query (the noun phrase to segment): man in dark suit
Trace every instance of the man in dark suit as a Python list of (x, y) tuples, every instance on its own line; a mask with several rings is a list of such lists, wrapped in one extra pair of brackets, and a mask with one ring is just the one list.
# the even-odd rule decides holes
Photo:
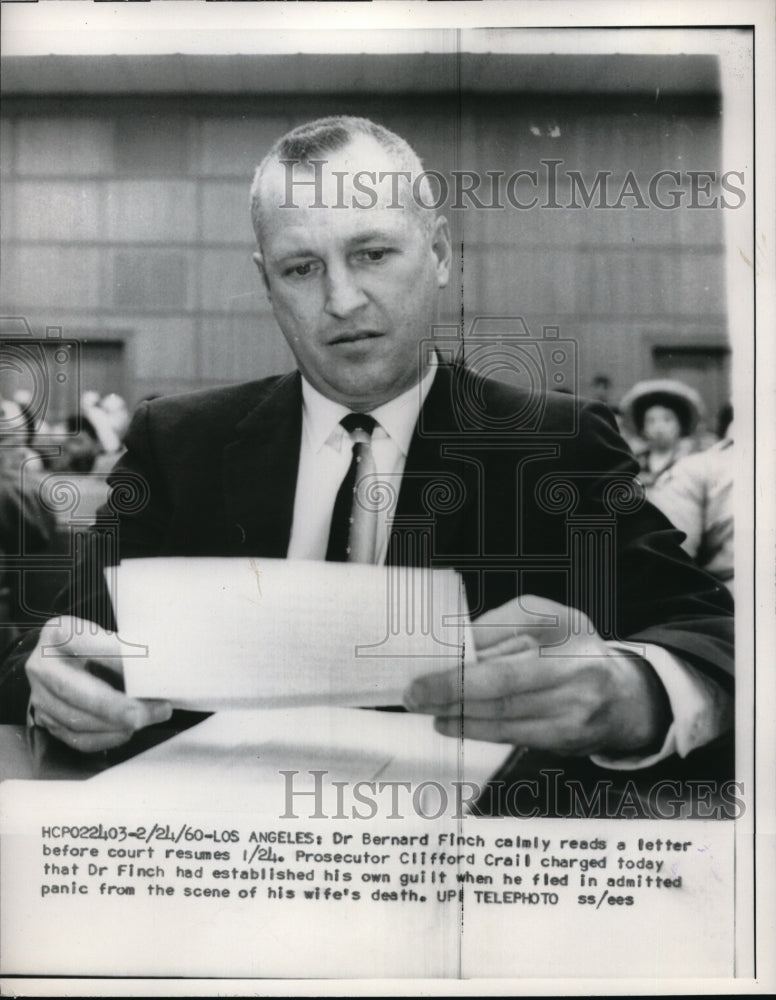
[[(565, 396), (514, 389), (437, 358), (430, 336), (439, 291), (449, 280), (451, 252), (447, 221), (426, 206), (421, 162), (401, 138), (364, 119), (338, 118), (309, 123), (280, 140), (258, 169), (251, 195), (259, 249), (254, 257), (281, 329), (300, 369), (292, 375), (143, 404), (136, 413), (114, 481), (117, 490), (127, 475), (144, 484), (143, 502), (125, 507), (118, 518), (118, 556), (231, 555), (322, 559), (330, 556), (341, 482), (357, 458), (367, 461), (376, 481), (396, 486), (396, 503), (375, 514), (368, 561), (453, 566), (462, 572), (475, 625), (476, 666), (420, 677), (406, 693), (406, 708), (435, 715), (439, 731), (563, 752), (618, 766), (637, 766), (693, 750), (731, 727), (732, 619), (724, 590), (695, 569), (679, 548), (679, 533), (638, 495), (635, 463), (604, 407)], [(101, 628), (74, 628), (72, 617), (46, 626), (26, 663), (35, 720), (71, 746), (90, 751), (121, 744), (137, 729), (169, 717), (170, 705), (128, 698), (104, 673), (121, 671), (111, 612), (88, 579), (77, 583), (71, 614), (100, 623)], [(369, 414), (352, 426), (340, 422), (348, 413)]]

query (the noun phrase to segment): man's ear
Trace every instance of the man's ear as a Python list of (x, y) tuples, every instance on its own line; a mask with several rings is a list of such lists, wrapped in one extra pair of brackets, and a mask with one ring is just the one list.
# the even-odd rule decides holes
[(448, 284), (452, 259), (452, 246), (448, 220), (443, 216), (439, 216), (435, 221), (431, 236), (431, 248), (436, 260), (438, 287), (443, 289)]
[(271, 302), (271, 294), (262, 254), (257, 251), (252, 254), (252, 258), (257, 267), (268, 298)]

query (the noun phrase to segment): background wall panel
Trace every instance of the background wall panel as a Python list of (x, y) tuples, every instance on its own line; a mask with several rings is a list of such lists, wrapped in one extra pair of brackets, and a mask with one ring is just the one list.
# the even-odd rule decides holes
[[(694, 87), (678, 76), (670, 93), (607, 86), (596, 93), (594, 68), (579, 62), (588, 93), (550, 81), (539, 61), (524, 71), (525, 93), (509, 78), (436, 56), (423, 79), (420, 66), (406, 75), (397, 61), (394, 86), (369, 93), (363, 66), (361, 91), (351, 86), (316, 94), (283, 83), (283, 92), (225, 92), (241, 84), (232, 65), (229, 81), (213, 78), (212, 92), (165, 94), (85, 92), (9, 96), (2, 107), (0, 308), (5, 315), (24, 315), (40, 337), (48, 325), (135, 341), (122, 355), (121, 377), (131, 404), (150, 391), (175, 391), (270, 374), (290, 367), (290, 355), (274, 325), (254, 264), (247, 196), (253, 170), (279, 133), (313, 116), (342, 112), (364, 114), (397, 130), (414, 145), (429, 169), (502, 172), (501, 209), (449, 208), (456, 258), (450, 289), (444, 294), (440, 321), (468, 327), (478, 315), (523, 315), (533, 335), (549, 324), (578, 342), (582, 391), (597, 372), (611, 376), (616, 397), (638, 379), (656, 374), (653, 345), (727, 345), (722, 208), (691, 208), (690, 170), (720, 172), (721, 106), (707, 60)], [(619, 208), (583, 207), (568, 174), (576, 171), (589, 192), (605, 170), (607, 198), (614, 202), (629, 171), (643, 193), (660, 170), (681, 171), (680, 182), (664, 181), (660, 191), (675, 189), (683, 204), (675, 209), (637, 208), (632, 197)], [(505, 204), (503, 182), (516, 170), (537, 171), (539, 204), (527, 211)], [(567, 208), (548, 208), (547, 160), (560, 160), (555, 198)], [(515, 192), (528, 199), (533, 186), (522, 181)]]

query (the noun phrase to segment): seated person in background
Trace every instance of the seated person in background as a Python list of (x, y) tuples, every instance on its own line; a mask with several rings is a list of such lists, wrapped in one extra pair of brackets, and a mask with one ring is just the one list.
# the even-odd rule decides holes
[(616, 417), (620, 412), (618, 405), (612, 401), (611, 397), (612, 389), (612, 380), (608, 375), (602, 374), (596, 374), (591, 381), (590, 398), (599, 402), (607, 406)]
[[(149, 502), (119, 514), (118, 557), (202, 555), (302, 559), (355, 558), (365, 562), (457, 567), (466, 587), (478, 662), (462, 676), (456, 668), (419, 677), (404, 694), (407, 709), (435, 716), (439, 732), (586, 757), (617, 767), (637, 767), (689, 752), (731, 729), (732, 615), (730, 597), (680, 550), (677, 530), (637, 493), (637, 465), (605, 408), (567, 395), (512, 387), (472, 371), (452, 357), (435, 359), (432, 336), (439, 292), (449, 281), (452, 254), (448, 223), (433, 207), (419, 158), (401, 137), (365, 119), (336, 117), (301, 125), (276, 143), (255, 173), (251, 210), (259, 248), (253, 257), (280, 328), (299, 366), (292, 374), (142, 403), (135, 413), (113, 481), (124, 471), (144, 478)], [(63, 609), (102, 628), (74, 628), (73, 618), (57, 620), (22, 642), (11, 666), (24, 666), (29, 682), (6, 700), (23, 719), (29, 706), (37, 723), (71, 746), (88, 752), (121, 744), (137, 729), (170, 717), (169, 704), (132, 699), (92, 671), (95, 660), (120, 679), (113, 614), (92, 561), (86, 562)], [(363, 536), (338, 550), (338, 495), (355, 495), (344, 484), (362, 458), (399, 498), (377, 524), (366, 551)], [(543, 485), (557, 479), (572, 486), (573, 514), (617, 524), (610, 578), (557, 567), (568, 555), (569, 510)], [(460, 485), (460, 503), (431, 507), (429, 497), (452, 481)], [(432, 546), (412, 545), (418, 520), (433, 524)], [(375, 179), (374, 204), (365, 211), (362, 187), (368, 174)], [(419, 182), (411, 185), (394, 184), (406, 171)], [(105, 558), (97, 522), (93, 546)]]
[(25, 617), (20, 586), (21, 574), (17, 565), (9, 569), (9, 562), (23, 556), (34, 556), (49, 551), (55, 532), (54, 518), (41, 502), (38, 493), (38, 477), (9, 460), (10, 449), (3, 444), (10, 439), (3, 436), (0, 427), (0, 655), (17, 636), (17, 626), (24, 622)]
[(108, 417), (109, 422), (118, 440), (119, 450), (128, 429), (131, 417), (126, 401), (116, 393), (109, 393), (100, 400), (99, 407)]
[(662, 379), (640, 381), (626, 394), (621, 403), (623, 414), (645, 444), (644, 449), (634, 449), (641, 468), (641, 480), (647, 489), (647, 495), (651, 500), (653, 488), (674, 462), (695, 450), (697, 444), (690, 438), (696, 428), (704, 406), (696, 391), (678, 380)]
[(130, 415), (126, 403), (122, 397), (115, 393), (110, 393), (101, 398), (97, 392), (84, 393), (82, 400), (82, 413), (89, 421), (94, 428), (101, 447), (100, 452), (96, 457), (93, 468), (95, 472), (108, 473), (123, 452), (123, 442), (130, 420)]
[(0, 446), (4, 453), (3, 465), (6, 471), (12, 470), (21, 476), (23, 468), (27, 475), (33, 472), (43, 472), (44, 464), (39, 452), (34, 449), (31, 442), (34, 435), (34, 426), (32, 430), (28, 410), (17, 402), (0, 397)]
[(62, 426), (62, 435), (59, 454), (50, 459), (50, 467), (56, 472), (88, 473), (92, 471), (97, 457), (101, 452), (100, 440), (91, 421), (82, 414), (74, 414), (66, 418)]
[(734, 525), (733, 486), (735, 474), (735, 451), (733, 442), (732, 408), (727, 421), (719, 427), (721, 440), (706, 450), (680, 459), (660, 479), (652, 496), (653, 501), (677, 527), (687, 534), (683, 547), (703, 569), (725, 584), (733, 593), (734, 563)]

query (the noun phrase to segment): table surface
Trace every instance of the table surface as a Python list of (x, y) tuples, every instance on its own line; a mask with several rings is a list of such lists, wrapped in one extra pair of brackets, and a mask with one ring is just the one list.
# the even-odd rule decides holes
[(11, 779), (56, 780), (85, 780), (137, 755), (180, 733), (206, 718), (206, 713), (189, 713), (177, 712), (170, 722), (148, 728), (137, 733), (127, 744), (113, 750), (84, 754), (69, 748), (51, 736), (45, 729), (20, 725), (0, 725), (0, 781)]

